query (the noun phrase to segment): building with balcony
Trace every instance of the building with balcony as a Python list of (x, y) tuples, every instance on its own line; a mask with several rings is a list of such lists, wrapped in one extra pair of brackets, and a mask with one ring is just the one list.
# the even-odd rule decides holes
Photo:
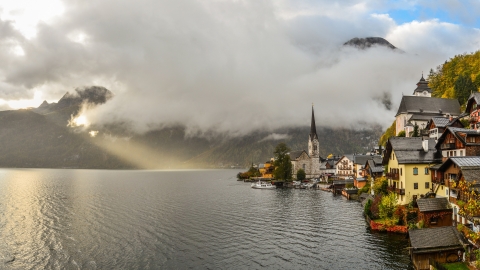
[(435, 139), (428, 139), (424, 140), (419, 137), (391, 137), (387, 142), (386, 147), (386, 151), (383, 157), (382, 164), (388, 168), (386, 176), (388, 180), (388, 185), (390, 190), (396, 192), (398, 196), (398, 203), (404, 205), (416, 200), (431, 191), (432, 186), (430, 172), (430, 166), (437, 164), (441, 162), (441, 153), (435, 149)]
[(344, 178), (344, 179), (352, 177), (353, 179), (354, 173), (353, 155), (343, 155), (336, 163), (336, 175), (340, 178)]
[(452, 127), (447, 127), (443, 134), (439, 138), (436, 144), (437, 149), (441, 150), (444, 162), (450, 157), (463, 156), (480, 156), (480, 130), (469, 129)]

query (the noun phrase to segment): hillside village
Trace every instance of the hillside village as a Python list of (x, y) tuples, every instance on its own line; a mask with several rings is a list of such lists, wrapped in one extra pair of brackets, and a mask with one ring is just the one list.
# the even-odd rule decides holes
[[(317, 136), (315, 122), (314, 108), (312, 106), (311, 129), (308, 138), (308, 150), (289, 151), (292, 173), (292, 187), (300, 187), (300, 182), (326, 183), (323, 189), (349, 197), (359, 197), (365, 207), (365, 214), (371, 228), (387, 231), (408, 233), (410, 242), (410, 255), (416, 269), (430, 269), (430, 265), (459, 261), (475, 261), (480, 264), (480, 202), (478, 192), (480, 188), (480, 130), (480, 92), (472, 92), (463, 111), (458, 100), (432, 97), (432, 90), (422, 75), (412, 96), (403, 96), (395, 118), (395, 136), (388, 138), (384, 150), (380, 146), (369, 153), (336, 155), (325, 158), (320, 157), (318, 151), (322, 139)], [(265, 163), (256, 165), (260, 174), (256, 179), (268, 180), (273, 179), (275, 167), (273, 158)], [(282, 180), (273, 184), (286, 186)]]

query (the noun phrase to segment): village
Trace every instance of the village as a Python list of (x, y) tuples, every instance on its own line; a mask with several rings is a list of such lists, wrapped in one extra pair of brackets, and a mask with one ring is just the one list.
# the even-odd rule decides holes
[[(463, 110), (457, 99), (436, 98), (431, 96), (432, 90), (422, 75), (411, 96), (404, 95), (395, 117), (395, 135), (389, 138), (384, 147), (380, 146), (374, 149), (370, 153), (358, 154), (330, 155), (324, 159), (319, 155), (320, 143), (316, 130), (314, 110), (312, 106), (311, 126), (307, 150), (291, 151), (287, 153), (291, 168), (291, 181), (275, 179), (275, 158), (261, 164), (252, 164), (252, 170), (258, 174), (245, 181), (269, 182), (273, 187), (294, 188), (316, 188), (361, 201), (367, 222), (372, 230), (407, 234), (409, 239), (409, 253), (415, 269), (480, 269), (480, 92), (475, 92), (470, 95)], [(453, 262), (458, 268), (447, 268)]]

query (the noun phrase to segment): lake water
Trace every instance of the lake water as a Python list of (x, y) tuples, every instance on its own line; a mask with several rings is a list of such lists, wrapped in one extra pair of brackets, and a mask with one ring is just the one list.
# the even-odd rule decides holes
[(254, 190), (246, 183), (235, 181), (237, 170), (160, 171), (50, 170), (46, 169), (0, 169), (0, 269), (403, 269), (413, 269), (406, 248), (408, 243), (404, 235), (373, 233), (366, 228), (359, 203), (319, 190)]

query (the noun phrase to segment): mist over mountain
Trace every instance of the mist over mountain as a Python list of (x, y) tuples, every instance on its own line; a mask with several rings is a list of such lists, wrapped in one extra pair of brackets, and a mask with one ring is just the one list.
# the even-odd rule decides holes
[[(273, 150), (278, 143), (285, 142), (293, 150), (307, 149), (307, 142), (310, 129), (309, 122), (299, 127), (287, 127), (274, 130), (252, 132), (247, 135), (231, 137), (225, 134), (213, 134), (209, 136), (194, 136), (188, 134), (187, 127), (180, 125), (153, 129), (144, 133), (136, 133), (120, 124), (101, 126), (68, 126), (71, 119), (81, 114), (83, 105), (102, 106), (114, 95), (104, 87), (89, 87), (78, 90), (74, 93), (67, 93), (56, 103), (44, 103), (37, 108), (25, 110), (0, 111), (0, 146), (2, 150), (0, 157), (0, 167), (88, 168), (121, 169), (211, 168), (237, 166), (245, 167), (252, 163), (265, 162), (273, 156)], [(368, 126), (361, 130), (342, 128), (329, 128), (318, 124), (317, 129), (320, 141), (320, 154), (325, 157), (330, 154), (339, 155), (350, 153), (367, 153), (377, 144), (377, 139), (381, 133), (381, 126)]]

